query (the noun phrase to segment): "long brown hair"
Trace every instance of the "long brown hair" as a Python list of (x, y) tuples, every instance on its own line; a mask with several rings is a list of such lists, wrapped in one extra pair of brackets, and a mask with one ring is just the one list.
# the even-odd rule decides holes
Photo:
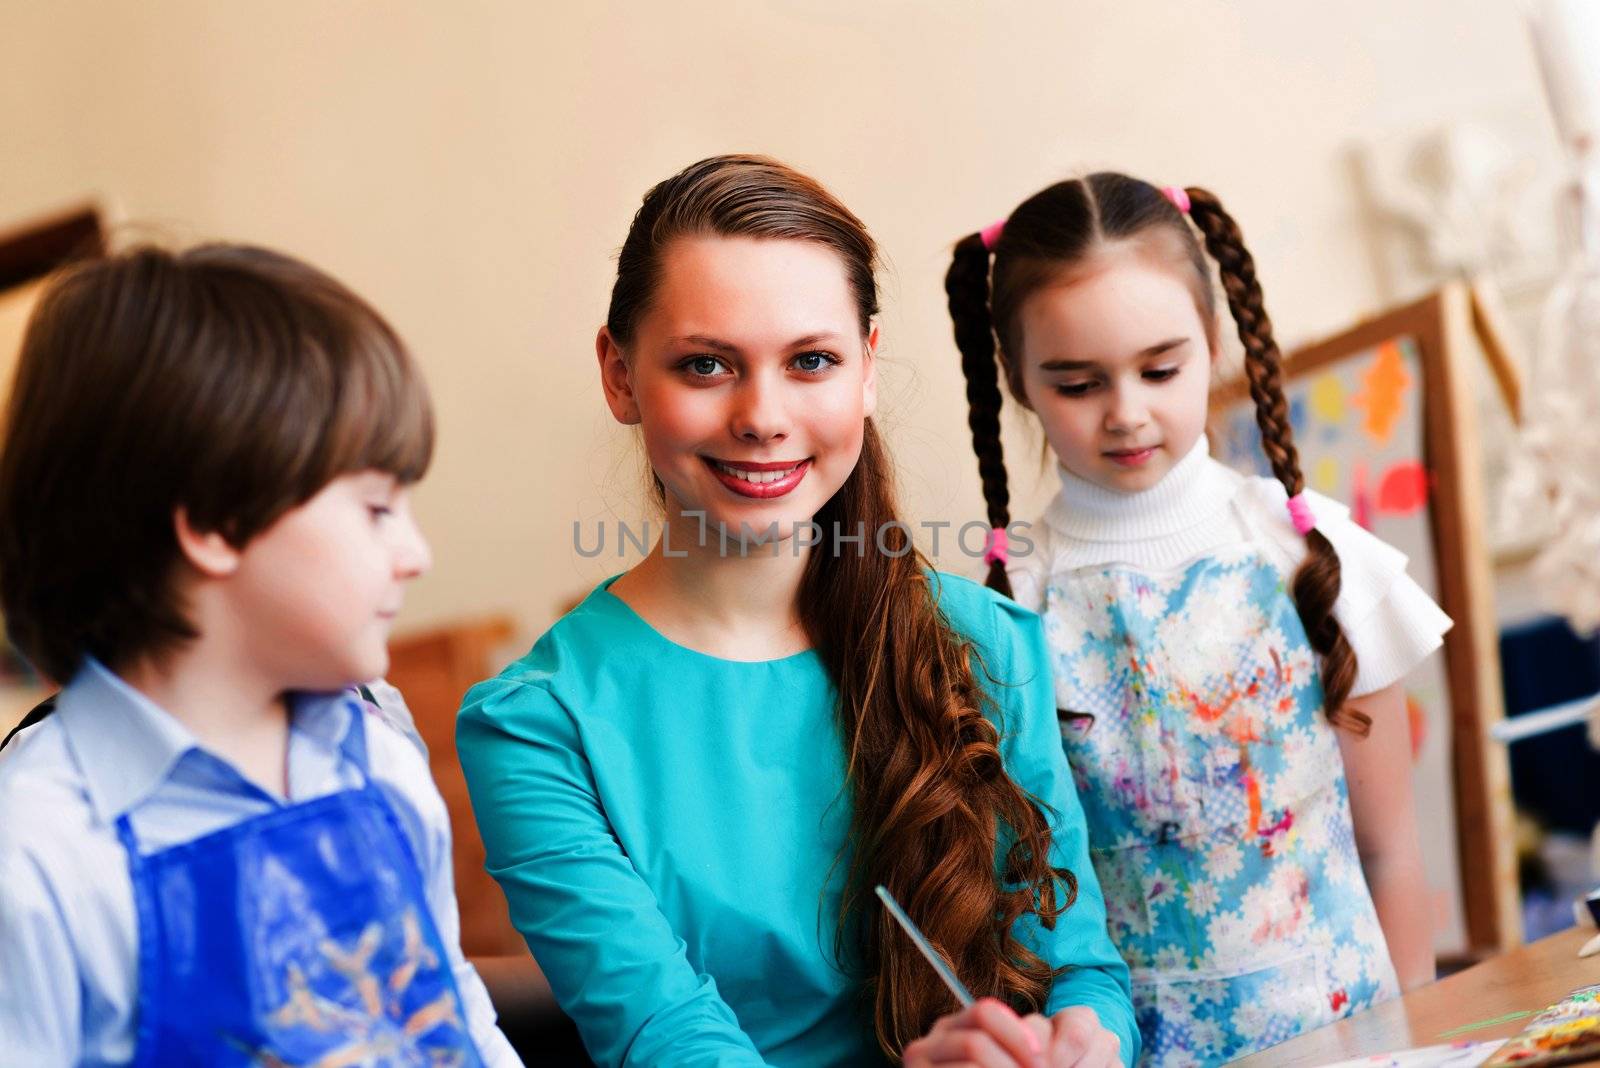
[[(1207, 262), (1195, 230), (1214, 261), (1246, 355), (1245, 368), (1264, 452), (1275, 475), (1292, 497), (1305, 488), (1282, 385), (1281, 358), (1253, 262), (1238, 226), (1213, 193), (1198, 187), (1187, 188), (1193, 229), (1164, 193), (1149, 183), (1122, 174), (1103, 172), (1049, 186), (1020, 204), (1005, 223), (992, 251), (979, 233), (958, 241), (946, 279), (948, 302), (967, 386), (970, 424), (992, 526), (1002, 527), (1009, 521), (1007, 481), (999, 433), (1000, 391), (996, 356), (1013, 398), (1027, 406), (1016, 354), (1021, 351), (1020, 310), (1028, 295), (1113, 242), (1151, 241), (1184, 271), (1211, 342), (1215, 343), (1216, 308)], [(1371, 719), (1345, 704), (1357, 673), (1356, 657), (1332, 611), (1341, 585), (1340, 560), (1332, 545), (1319, 530), (1306, 534), (1308, 555), (1292, 581), (1293, 598), (1312, 647), (1320, 654), (1326, 713), (1332, 723), (1366, 735)], [(990, 586), (1009, 593), (1002, 565), (991, 569)]]
[[(881, 1047), (895, 1057), (956, 1003), (909, 941), (884, 917), (870, 891), (881, 883), (893, 892), (970, 987), (995, 993), (1021, 1011), (1037, 1011), (1045, 1002), (1055, 971), (1012, 933), (1014, 921), (1032, 911), (1049, 927), (1076, 896), (1073, 875), (1050, 866), (1051, 829), (1038, 804), (1009, 777), (1001, 763), (997, 728), (983, 712), (992, 705), (974, 672), (974, 646), (949, 626), (939, 609), (926, 564), (898, 519), (891, 469), (880, 435), (868, 418), (860, 458), (850, 477), (814, 519), (825, 532), (880, 531), (878, 550), (852, 551), (828, 534), (811, 551), (799, 590), (799, 610), (805, 629), (837, 688), (852, 807), (848, 874), (834, 949), (860, 970)], [(666, 247), (677, 237), (705, 234), (812, 241), (838, 252), (855, 298), (863, 337), (878, 309), (874, 242), (858, 219), (814, 180), (764, 156), (728, 155), (702, 160), (649, 191), (622, 248), (606, 326), (625, 352), (656, 288)], [(1012, 842), (997, 872), (998, 842)], [(1056, 880), (1066, 885), (1059, 901)]]

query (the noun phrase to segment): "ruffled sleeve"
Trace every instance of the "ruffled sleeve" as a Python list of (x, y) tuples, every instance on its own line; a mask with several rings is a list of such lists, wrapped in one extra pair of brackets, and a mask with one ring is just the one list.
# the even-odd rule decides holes
[[(1341, 586), (1334, 613), (1357, 657), (1358, 674), (1350, 696), (1357, 697), (1379, 691), (1399, 681), (1439, 647), (1453, 622), (1406, 572), (1407, 556), (1358, 525), (1343, 504), (1310, 490), (1305, 493), (1319, 531), (1326, 536), (1341, 559)], [(1262, 534), (1285, 575), (1291, 578), (1307, 554), (1304, 538), (1295, 531), (1287, 513), (1287, 492), (1275, 479), (1248, 479), (1240, 492), (1240, 503), (1252, 525)]]

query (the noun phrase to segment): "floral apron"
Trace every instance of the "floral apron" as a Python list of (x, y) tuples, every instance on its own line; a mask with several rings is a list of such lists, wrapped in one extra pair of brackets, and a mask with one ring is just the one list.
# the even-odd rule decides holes
[(1110, 934), (1130, 967), (1144, 1065), (1213, 1065), (1268, 1046), (1398, 994), (1397, 981), (1358, 858), (1338, 742), (1325, 716), (1317, 662), (1279, 571), (1253, 547), (1215, 553), (1168, 574), (1119, 567), (1086, 568), (1049, 584), (1043, 612), (1061, 709), (1094, 717), (1063, 720), (1063, 741), (1087, 817), (1094, 865), (1105, 897)]

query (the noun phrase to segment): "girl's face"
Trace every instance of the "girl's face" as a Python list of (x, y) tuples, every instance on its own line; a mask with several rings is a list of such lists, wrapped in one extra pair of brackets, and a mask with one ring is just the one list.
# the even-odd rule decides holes
[(596, 342), (608, 403), (619, 422), (640, 425), (648, 460), (665, 489), (670, 514), (700, 511), (713, 539), (721, 529), (736, 539), (745, 530), (765, 536), (775, 522), (781, 540), (809, 521), (846, 481), (860, 457), (865, 419), (874, 412), (876, 327), (863, 339), (856, 304), (841, 256), (821, 244), (800, 240), (697, 236), (674, 240), (663, 252), (659, 285), (625, 355), (604, 328)]
[(1211, 366), (1216, 353), (1180, 264), (1166, 263), (1128, 247), (1100, 253), (1086, 266), (1040, 288), (1025, 299), (1020, 308), (1021, 376), (1026, 400), (1040, 418), (1046, 436), (1060, 463), (1071, 473), (1104, 488), (1133, 493), (1152, 487), (1195, 446), (1205, 427)]

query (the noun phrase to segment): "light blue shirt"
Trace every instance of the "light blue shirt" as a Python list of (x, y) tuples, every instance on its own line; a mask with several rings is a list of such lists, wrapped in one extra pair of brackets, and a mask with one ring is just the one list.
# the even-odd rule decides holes
[[(137, 927), (127, 855), (116, 834), (115, 821), (126, 812), (144, 852), (167, 848), (279, 808), (362, 784), (361, 770), (343, 751), (342, 742), (363, 706), (346, 695), (295, 695), (291, 701), (287, 799), (275, 797), (244, 777), (233, 765), (205, 749), (184, 726), (92, 659), (60, 694), (55, 714), (16, 736), (0, 755), (0, 1067), (23, 1068), (125, 1065), (133, 1058), (137, 987)], [(399, 819), (422, 870), (425, 891), (460, 990), (471, 1034), (490, 1068), (521, 1064), (497, 1026), (486, 990), (460, 952), (447, 811), (418, 749), (385, 719), (370, 714), (365, 722), (370, 773)]]
[[(507, 892), (514, 920), (600, 1065), (716, 1066), (883, 1064), (856, 978), (837, 964), (833, 940), (849, 858), (843, 856), (851, 814), (835, 688), (815, 651), (766, 662), (726, 661), (675, 645), (609, 592), (608, 581), (544, 635), (528, 655), (468, 693), (458, 724), (458, 746), (492, 872)], [(953, 626), (973, 640), (992, 678), (1003, 760), (1015, 782), (1047, 805), (1053, 831), (1052, 863), (1075, 873), (1079, 897), (1050, 930), (1024, 916), (1017, 932), (1046, 962), (1069, 969), (1054, 982), (1046, 1008), (1088, 1005), (1119, 1038), (1128, 1064), (1138, 1053), (1127, 969), (1108, 937), (1102, 895), (1089, 859), (1083, 814), (1062, 751), (1043, 632), (1038, 617), (966, 579), (934, 574), (941, 607)]]

